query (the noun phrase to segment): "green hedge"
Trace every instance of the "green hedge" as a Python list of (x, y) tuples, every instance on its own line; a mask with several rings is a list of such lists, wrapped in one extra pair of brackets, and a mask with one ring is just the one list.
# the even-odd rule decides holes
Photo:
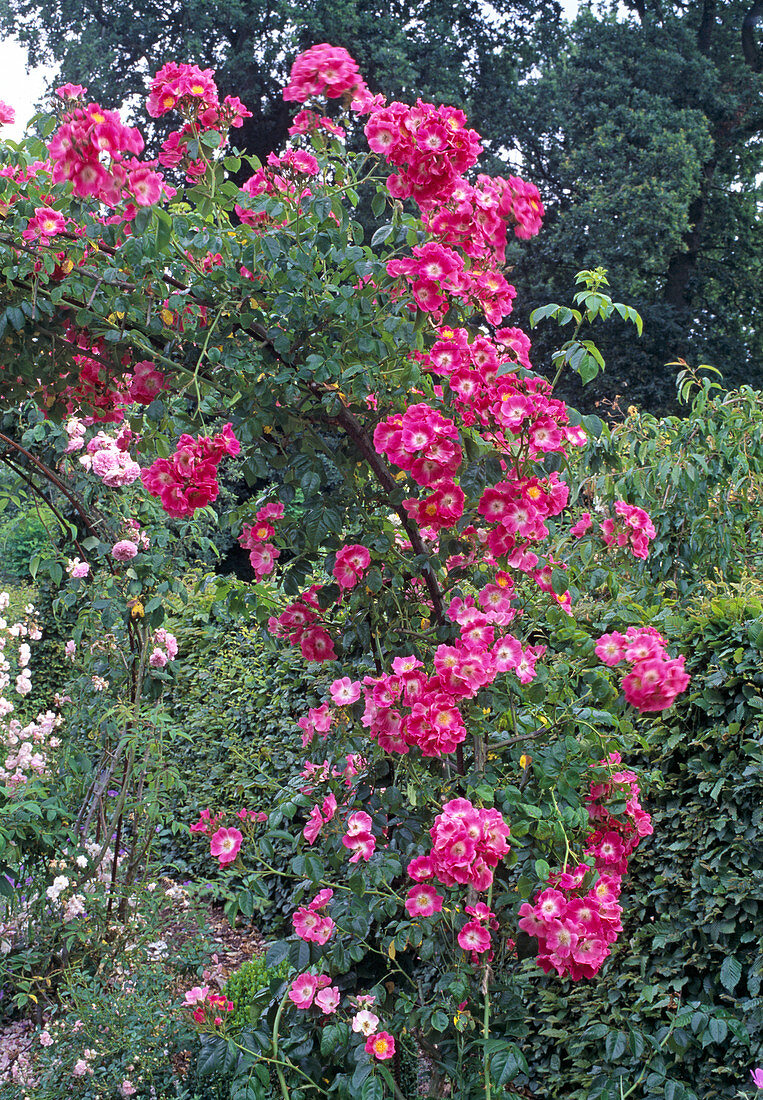
[(749, 1068), (763, 1062), (763, 722), (763, 621), (760, 602), (738, 598), (714, 598), (693, 607), (680, 625), (674, 618), (674, 646), (685, 653), (692, 678), (688, 701), (651, 726), (649, 747), (639, 765), (647, 780), (643, 801), (653, 815), (654, 832), (634, 855), (623, 899), (625, 932), (597, 981), (572, 983), (542, 977), (531, 963), (524, 963), (534, 1022), (524, 1050), (533, 1072), (534, 1095), (572, 1100), (617, 1100), (632, 1087), (639, 1100), (707, 1100), (736, 1097), (749, 1082)]
[[(216, 878), (216, 865), (203, 838), (188, 835), (186, 827), (196, 821), (203, 808), (235, 814), (240, 808), (271, 810), (287, 784), (301, 768), (304, 755), (297, 720), (310, 706), (319, 704), (318, 681), (325, 694), (326, 675), (319, 666), (306, 664), (298, 649), (284, 648), (255, 625), (247, 626), (242, 618), (214, 601), (211, 594), (198, 593), (167, 627), (175, 632), (180, 646), (177, 675), (171, 695), (172, 717), (184, 734), (181, 772), (187, 791), (176, 803), (176, 825), (164, 827), (162, 837), (165, 865), (172, 875), (203, 880)], [(271, 884), (271, 906), (258, 920), (268, 925), (288, 907), (288, 890), (275, 879)]]

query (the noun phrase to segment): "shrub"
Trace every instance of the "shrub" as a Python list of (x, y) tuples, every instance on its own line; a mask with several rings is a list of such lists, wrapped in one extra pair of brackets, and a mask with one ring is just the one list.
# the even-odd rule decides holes
[(726, 393), (718, 383), (685, 369), (679, 391), (687, 414), (660, 418), (629, 408), (627, 419), (591, 442), (582, 461), (591, 475), (587, 492), (609, 498), (611, 494), (647, 509), (657, 530), (649, 559), (634, 566), (632, 574), (651, 584), (669, 583), (683, 597), (710, 579), (723, 578), (729, 584), (759, 567), (763, 542), (760, 505), (763, 498), (763, 392), (747, 386)]
[(644, 744), (642, 763), (650, 780), (648, 803), (656, 831), (643, 849), (626, 893), (627, 931), (608, 965), (595, 983), (563, 987), (528, 973), (525, 978), (535, 997), (529, 1012), (537, 1014), (536, 1025), (523, 1044), (538, 1095), (573, 1100), (613, 1100), (635, 1083), (645, 1100), (712, 1100), (737, 1096), (743, 1067), (757, 1065), (763, 1055), (763, 950), (763, 740), (760, 729), (763, 712), (763, 621), (760, 586), (748, 582), (746, 595), (727, 591), (695, 600), (684, 615), (669, 614), (674, 643), (691, 655), (692, 690), (686, 704), (669, 713)]
[(36, 556), (46, 551), (49, 547), (51, 539), (51, 531), (56, 532), (57, 520), (44, 506), (38, 507), (29, 504), (23, 509), (0, 525), (0, 574), (6, 578), (27, 581), (30, 577), (30, 564)]
[(282, 980), (290, 974), (291, 968), (285, 961), (273, 967), (268, 965), (264, 956), (245, 961), (237, 971), (228, 978), (224, 991), (226, 996), (235, 1006), (235, 1010), (231, 1016), (230, 1023), (242, 1028), (256, 1025), (262, 1012), (272, 997), (274, 986), (278, 988)]

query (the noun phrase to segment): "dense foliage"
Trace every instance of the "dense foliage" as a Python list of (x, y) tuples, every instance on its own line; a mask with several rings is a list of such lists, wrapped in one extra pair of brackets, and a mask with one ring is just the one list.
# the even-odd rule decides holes
[[(119, 952), (147, 921), (143, 888), (161, 848), (179, 867), (199, 864), (172, 839), (183, 832), (202, 846), (230, 918), (265, 913), (282, 938), (227, 991), (208, 982), (186, 989), (176, 1034), (191, 1026), (201, 1047), (195, 1071), (255, 1100), (323, 1095), (401, 1098), (406, 1073), (427, 1058), (433, 1087), (477, 1100), (529, 1085), (527, 1000), (534, 982), (590, 982), (621, 944), (628, 868), (653, 826), (627, 755), (651, 754), (648, 730), (685, 692), (691, 680), (656, 607), (635, 605), (599, 622), (589, 608), (636, 575), (658, 533), (645, 509), (581, 484), (579, 454), (605, 426), (566, 407), (553, 388), (567, 370), (589, 381), (603, 366), (589, 327), (617, 315), (640, 331), (639, 313), (610, 297), (603, 269), (580, 271), (572, 306), (543, 305), (533, 318), (573, 329), (551, 357), (552, 383), (533, 370), (527, 334), (505, 324), (516, 293), (504, 273), (508, 230), (523, 241), (539, 232), (544, 208), (533, 184), (474, 173), (481, 142), (457, 108), (387, 102), (369, 89), (347, 51), (323, 43), (296, 57), (283, 98), (298, 104), (290, 148), (264, 165), (227, 145), (250, 111), (234, 94), (220, 98), (211, 71), (168, 61), (153, 78), (147, 108), (152, 117), (181, 116), (161, 147), (161, 165), (182, 170), (188, 184), (180, 196), (143, 152), (143, 136), (69, 83), (59, 90), (59, 118), (42, 123), (46, 140), (7, 146), (0, 259), (8, 300), (0, 321), (14, 366), (2, 365), (5, 462), (44, 496), (62, 539), (33, 569), (60, 589), (53, 611), (75, 623), (63, 651), (73, 671), (53, 710), (29, 719), (9, 699), (31, 695), (32, 646), (42, 635), (35, 607), (5, 629), (3, 697), (3, 942), (17, 1007), (34, 1004), (41, 1024), (64, 990), (119, 982)], [(163, 1064), (114, 1061), (122, 1023), (103, 1038), (69, 1043), (66, 1073), (96, 1090), (123, 1071), (122, 1096), (149, 1091)], [(231, 527), (249, 558), (253, 581), (188, 577), (193, 558), (214, 553), (216, 522)], [(220, 508), (220, 472), (232, 457), (252, 493), (227, 512)], [(623, 1067), (596, 1078), (608, 1097), (623, 1095)], [(264, 648), (258, 629), (284, 644), (288, 659)], [(204, 700), (226, 684), (224, 710)], [(356, 219), (363, 193), (375, 225)], [(337, 117), (322, 115), (326, 101), (342, 104)], [(239, 188), (242, 164), (254, 174)]]

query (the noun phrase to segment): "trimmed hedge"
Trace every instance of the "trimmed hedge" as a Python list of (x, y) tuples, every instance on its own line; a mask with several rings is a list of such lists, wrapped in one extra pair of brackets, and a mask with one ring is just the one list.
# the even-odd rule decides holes
[[(269, 810), (282, 797), (282, 788), (302, 766), (301, 732), (295, 720), (321, 699), (314, 689), (319, 678), (325, 689), (326, 674), (316, 665), (306, 665), (299, 651), (276, 646), (259, 627), (246, 625), (245, 619), (214, 600), (214, 586), (195, 595), (182, 611), (165, 625), (176, 634), (180, 646), (177, 676), (170, 692), (173, 721), (183, 733), (181, 774), (187, 789), (175, 803), (175, 826), (163, 828), (161, 836), (165, 866), (171, 875), (202, 880), (215, 879), (217, 867), (203, 838), (188, 835), (186, 827), (196, 821), (204, 807), (232, 814), (243, 808)], [(270, 884), (271, 904), (257, 921), (274, 922), (288, 906), (289, 887), (274, 879)]]
[(653, 726), (640, 768), (649, 777), (643, 802), (653, 815), (654, 831), (633, 859), (623, 898), (625, 932), (597, 981), (577, 984), (544, 978), (527, 962), (525, 977), (536, 1020), (523, 1049), (531, 1069), (534, 1095), (569, 1100), (617, 1100), (632, 1087), (640, 1100), (708, 1100), (737, 1097), (739, 1088), (749, 1084), (749, 1068), (763, 1061), (763, 623), (760, 603), (738, 597), (702, 600), (677, 627), (671, 640), (686, 656), (693, 680), (688, 701)]

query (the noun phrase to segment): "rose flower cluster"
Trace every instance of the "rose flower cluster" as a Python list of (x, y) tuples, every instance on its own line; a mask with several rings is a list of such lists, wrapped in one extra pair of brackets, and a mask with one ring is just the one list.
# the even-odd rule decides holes
[(626, 700), (638, 710), (645, 713), (661, 711), (669, 708), (689, 684), (690, 678), (685, 671), (685, 659), (683, 655), (677, 658), (669, 658), (666, 649), (666, 639), (652, 627), (630, 627), (624, 635), (616, 631), (602, 635), (595, 646), (596, 653), (605, 664), (612, 667), (624, 661), (631, 667), (623, 677), (621, 684)]
[(48, 152), (53, 164), (52, 183), (70, 180), (77, 197), (94, 197), (106, 206), (113, 207), (125, 200), (131, 200), (140, 207), (157, 203), (166, 189), (162, 178), (151, 166), (136, 159), (143, 151), (144, 141), (138, 130), (123, 124), (117, 111), (107, 111), (94, 102), (84, 107), (79, 97), (63, 96), (66, 105), (62, 124), (48, 142)]
[(224, 455), (236, 456), (241, 448), (232, 431), (231, 424), (226, 424), (220, 432), (212, 437), (201, 436), (196, 439), (186, 434), (181, 435), (174, 455), (169, 459), (157, 459), (149, 468), (141, 470), (141, 479), (147, 491), (160, 499), (163, 509), (171, 516), (181, 518), (191, 516), (196, 509), (203, 507), (215, 500), (218, 494), (217, 468)]
[(205, 173), (207, 164), (203, 157), (192, 156), (189, 144), (197, 141), (202, 132), (217, 131), (220, 135), (220, 145), (225, 143), (227, 132), (231, 127), (241, 127), (245, 118), (250, 118), (251, 114), (237, 97), (227, 96), (221, 103), (211, 69), (202, 70), (196, 65), (168, 62), (155, 74), (147, 102), (148, 113), (156, 119), (175, 109), (187, 119), (181, 130), (172, 131), (163, 143), (159, 155), (159, 162), (168, 167), (182, 166), (190, 182)]
[[(509, 828), (499, 811), (492, 808), (475, 808), (468, 799), (458, 798), (446, 803), (431, 828), (432, 848), (428, 856), (415, 857), (407, 866), (409, 876), (419, 883), (436, 877), (444, 886), (470, 885), (479, 891), (487, 890), (493, 881), (493, 872), (499, 861), (509, 850)], [(416, 887), (409, 894), (416, 892)]]
[[(621, 762), (619, 753), (612, 753), (599, 767), (609, 767), (611, 773), (604, 781), (591, 783), (588, 799), (589, 820), (596, 827), (586, 840), (586, 853), (593, 858), (593, 868), (583, 862), (573, 869), (550, 877), (549, 886), (538, 894), (532, 904), (524, 903), (520, 908), (519, 927), (538, 940), (537, 963), (546, 972), (555, 971), (574, 980), (593, 977), (599, 970), (622, 929), (619, 897), (628, 859), (642, 838), (653, 832), (650, 815), (640, 806), (638, 778), (631, 770), (616, 769)], [(621, 797), (626, 800), (624, 820), (611, 814), (606, 804)], [(593, 871), (599, 875), (592, 885)]]
[(275, 529), (270, 520), (283, 519), (284, 505), (278, 502), (272, 502), (265, 505), (256, 512), (254, 524), (244, 524), (242, 532), (238, 540), (241, 546), (250, 551), (250, 562), (258, 581), (271, 574), (275, 566), (276, 559), (280, 556), (280, 551), (269, 541), (275, 534)]

